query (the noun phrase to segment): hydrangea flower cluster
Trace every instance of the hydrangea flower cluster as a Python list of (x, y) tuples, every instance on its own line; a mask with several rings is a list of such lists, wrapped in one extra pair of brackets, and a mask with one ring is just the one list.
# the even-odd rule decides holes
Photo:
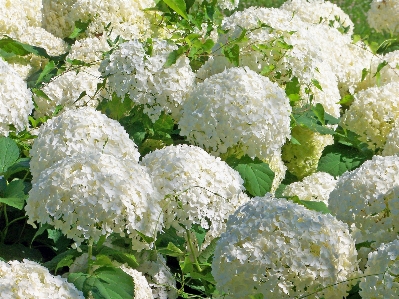
[[(228, 10), (233, 10), (238, 7), (240, 0), (217, 0), (217, 4), (220, 8)], [(203, 2), (203, 0), (195, 0), (198, 4), (202, 4)]]
[(92, 108), (79, 108), (81, 109), (67, 111), (49, 120), (39, 128), (37, 137), (30, 152), (31, 159), (30, 166), (34, 182), (41, 172), (63, 158), (79, 153), (100, 153), (109, 154), (121, 159), (127, 158), (138, 162), (140, 155), (136, 145), (130, 138), (122, 126), (116, 121), (111, 119)]
[(42, 14), (42, 25), (44, 29), (51, 33), (60, 38), (64, 38), (69, 36), (72, 32), (74, 27), (74, 21), (68, 17), (68, 16), (72, 9), (73, 4), (77, 2), (77, 0), (66, 0), (62, 1), (46, 0), (42, 0), (43, 9)]
[(268, 79), (247, 68), (231, 68), (208, 78), (202, 83), (197, 84), (184, 104), (179, 124), (181, 135), (185, 135), (190, 142), (203, 148), (215, 155), (226, 153), (228, 149), (237, 145), (244, 154), (262, 159), (268, 159), (281, 149), (286, 140), (290, 135), (290, 117), (291, 109), (288, 98), (280, 87)]
[(384, 146), (384, 148), (381, 154), (383, 156), (399, 155), (399, 119), (396, 119), (393, 127), (386, 137), (386, 142)]
[(334, 189), (337, 181), (334, 177), (327, 173), (323, 172), (316, 172), (302, 179), (302, 181), (292, 183), (284, 189), (283, 196), (298, 196), (301, 200), (305, 200), (323, 202), (328, 205), (328, 201), (329, 195)]
[(395, 156), (374, 156), (372, 159), (365, 162), (358, 168), (352, 171), (344, 173), (338, 180), (335, 189), (330, 193), (328, 204), (330, 211), (340, 220), (346, 223), (351, 227), (352, 233), (357, 243), (372, 242), (371, 247), (376, 248), (382, 243), (390, 242), (396, 238), (399, 231), (399, 224), (398, 220), (399, 208), (399, 157)]
[(367, 19), (369, 24), (371, 28), (374, 28), (377, 32), (386, 31), (392, 33), (392, 34), (399, 33), (399, 21), (398, 17), (399, 13), (399, 2), (396, 0), (373, 0), (370, 5), (370, 9), (367, 14)]
[[(78, 107), (97, 107), (101, 99), (101, 95), (107, 95), (103, 92), (97, 93), (97, 84), (102, 83), (101, 75), (96, 66), (90, 67), (82, 67), (77, 70), (71, 69), (54, 78), (54, 79), (42, 87), (41, 90), (45, 93), (46, 97), (34, 95), (34, 100), (37, 105), (37, 109), (34, 116), (39, 117), (45, 115), (51, 116), (58, 106), (62, 106), (65, 110), (70, 109), (74, 109)], [(83, 92), (87, 93), (82, 98), (81, 95)]]
[(316, 24), (322, 23), (328, 26), (333, 27), (341, 31), (341, 32), (345, 30), (345, 27), (349, 27), (346, 33), (349, 35), (353, 34), (354, 25), (347, 14), (339, 7), (335, 4), (328, 1), (320, 0), (289, 0), (284, 2), (280, 8), (281, 9), (287, 10), (292, 12), (306, 22)]
[(40, 173), (33, 184), (25, 210), (29, 218), (28, 222), (34, 226), (34, 222), (43, 223), (48, 223), (59, 229), (69, 238), (74, 239), (78, 248), (83, 241), (91, 239), (96, 243), (102, 235), (107, 236), (114, 232), (123, 236), (127, 234), (132, 240), (132, 248), (139, 250), (149, 247), (137, 232), (153, 238), (162, 228), (162, 211), (159, 205), (159, 196), (146, 169), (135, 161), (128, 159), (120, 159), (109, 154), (89, 153), (84, 153), (65, 157)]
[(316, 298), (336, 298), (345, 296), (350, 285), (347, 279), (353, 272), (357, 271), (357, 254), (354, 242), (348, 230), (348, 226), (330, 215), (308, 210), (304, 207), (283, 199), (277, 199), (268, 194), (263, 197), (256, 197), (240, 207), (228, 220), (226, 231), (221, 237), (216, 245), (212, 267), (212, 273), (216, 281), (218, 290), (227, 294), (228, 298), (247, 298), (251, 295), (261, 294), (266, 298), (290, 298), (303, 296), (317, 291)]
[(102, 60), (103, 53), (108, 51), (111, 49), (107, 42), (107, 38), (106, 35), (102, 35), (98, 37), (91, 37), (85, 38), (78, 40), (72, 45), (68, 55), (66, 59), (74, 60), (78, 60), (95, 65), (99, 65)]
[(341, 125), (360, 135), (359, 140), (368, 144), (371, 149), (376, 150), (382, 150), (386, 141), (386, 137), (393, 127), (395, 120), (399, 118), (399, 104), (397, 100), (397, 96), (399, 92), (399, 81), (397, 82), (392, 82), (382, 86), (376, 86), (360, 91), (354, 95), (355, 100), (350, 107), (341, 118)]
[(209, 229), (208, 238), (215, 238), (224, 230), (226, 220), (238, 207), (250, 198), (241, 193), (244, 189), (243, 181), (238, 172), (234, 170), (218, 158), (212, 156), (199, 147), (184, 145), (165, 147), (148, 154), (142, 158), (141, 164), (147, 167), (153, 178), (155, 186), (163, 198), (160, 204), (164, 212), (164, 226), (168, 229), (171, 225), (181, 234), (185, 233), (185, 229), (190, 229), (193, 224), (200, 224), (204, 229)]
[(0, 136), (8, 136), (10, 130), (9, 126), (13, 125), (17, 132), (22, 131), (28, 124), (28, 117), (34, 108), (31, 91), (27, 88), (27, 84), (12, 68), (9, 64), (0, 58)]
[(287, 142), (282, 149), (282, 158), (286, 165), (289, 171), (300, 179), (310, 175), (316, 171), (320, 158), (325, 147), (334, 143), (332, 135), (325, 135), (312, 131), (306, 127), (296, 126), (292, 130), (291, 134), (300, 144), (300, 145)]
[(24, 259), (22, 262), (14, 260), (7, 263), (0, 260), (0, 298), (13, 298), (36, 299), (46, 298), (63, 299), (84, 299), (83, 293), (77, 289), (73, 284), (68, 283), (66, 279), (59, 276), (54, 276), (49, 273), (48, 269), (35, 262)]
[(149, 37), (151, 32), (150, 29), (150, 14), (146, 14), (143, 10), (155, 6), (155, 1), (151, 0), (105, 0), (101, 1), (91, 0), (75, 0), (67, 17), (70, 21), (72, 23), (79, 20), (84, 22), (91, 21), (86, 31), (87, 37), (93, 37), (104, 32), (106, 25), (111, 24), (112, 31), (110, 38), (114, 40), (117, 36), (121, 36), (125, 40)]
[(134, 40), (124, 43), (101, 63), (100, 70), (103, 75), (107, 77), (110, 88), (123, 100), (126, 94), (135, 104), (144, 104), (144, 110), (155, 123), (162, 111), (171, 114), (174, 119), (178, 120), (180, 117), (180, 109), (192, 87), (195, 75), (190, 67), (188, 58), (183, 55), (171, 66), (165, 69), (164, 65), (170, 52), (178, 48), (177, 46), (169, 43), (166, 40), (154, 39), (152, 46), (152, 53), (146, 53), (145, 45), (138, 40)]
[(368, 259), (364, 273), (364, 277), (360, 281), (360, 294), (362, 299), (372, 299), (395, 298), (399, 292), (399, 284), (398, 280), (399, 272), (399, 240), (395, 240), (386, 244), (382, 244), (376, 251), (372, 252), (368, 255)]

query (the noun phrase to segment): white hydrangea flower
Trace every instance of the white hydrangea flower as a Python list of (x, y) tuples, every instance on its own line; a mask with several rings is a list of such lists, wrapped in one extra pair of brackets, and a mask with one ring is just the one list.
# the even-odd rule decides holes
[[(45, 115), (51, 116), (55, 111), (57, 106), (62, 106), (64, 110), (74, 109), (78, 107), (91, 107), (96, 108), (101, 100), (102, 96), (107, 96), (107, 92), (102, 90), (97, 93), (97, 84), (102, 83), (101, 75), (97, 66), (92, 66), (90, 67), (82, 67), (78, 69), (70, 69), (60, 75), (55, 77), (48, 83), (44, 85), (41, 89), (48, 98), (36, 95), (34, 95), (34, 100), (37, 106), (35, 113), (35, 116), (39, 117)], [(83, 92), (87, 93), (80, 100), (79, 98)]]
[(40, 173), (39, 177), (34, 182), (25, 208), (29, 224), (40, 223), (48, 223), (59, 229), (69, 238), (73, 239), (78, 247), (83, 241), (91, 239), (95, 242), (102, 236), (106, 236), (115, 233), (123, 235), (127, 234), (132, 240), (132, 249), (139, 250), (150, 246), (144, 243), (137, 231), (148, 237), (155, 238), (157, 232), (162, 229), (162, 211), (159, 205), (160, 198), (154, 187), (146, 168), (131, 160), (117, 158), (111, 155), (96, 153), (84, 153), (66, 157)]
[[(239, 37), (243, 29), (249, 30), (246, 35), (247, 39), (240, 43), (240, 66), (247, 66), (252, 70), (260, 73), (266, 67), (273, 65), (275, 69), (267, 75), (282, 86), (294, 77), (298, 78), (301, 88), (300, 94), (303, 99), (309, 98), (305, 90), (309, 89), (314, 96), (313, 103), (322, 103), (327, 112), (338, 118), (340, 106), (336, 103), (340, 100), (338, 76), (334, 75), (348, 66), (339, 64), (338, 58), (342, 53), (334, 49), (330, 44), (336, 44), (338, 48), (345, 47), (351, 43), (350, 36), (342, 34), (333, 28), (320, 24), (313, 24), (302, 21), (299, 17), (286, 10), (279, 9), (251, 7), (241, 12), (237, 12), (223, 20), (222, 27), (230, 32), (221, 36), (216, 48), (221, 49), (229, 40)], [(292, 48), (277, 50), (282, 39)], [(266, 44), (270, 49), (266, 48), (263, 52), (254, 50), (256, 45), (264, 48)], [(319, 89), (312, 81), (317, 80), (323, 89)], [(271, 27), (260, 27), (259, 22), (264, 23)]]
[(21, 42), (34, 46), (40, 47), (45, 49), (49, 55), (53, 56), (57, 56), (66, 53), (68, 49), (67, 43), (60, 38), (40, 27), (24, 27), (21, 31), (17, 31), (9, 34), (11, 35), (9, 36)]
[(290, 172), (300, 179), (310, 175), (316, 171), (320, 158), (325, 147), (334, 143), (333, 135), (323, 135), (313, 131), (305, 127), (295, 126), (292, 130), (291, 134), (300, 144), (300, 145), (287, 142), (282, 148), (282, 159)]
[(99, 66), (99, 65), (102, 60), (103, 53), (111, 49), (107, 42), (107, 38), (106, 35), (102, 35), (98, 37), (91, 37), (85, 38), (78, 40), (72, 45), (68, 55), (67, 59), (75, 60), (79, 60), (87, 63), (91, 63)]
[(182, 115), (179, 124), (181, 135), (187, 136), (189, 141), (206, 149), (212, 154), (217, 155), (225, 153), (229, 148), (238, 145), (244, 155), (247, 154), (251, 157), (257, 157), (261, 159), (267, 159), (280, 151), (281, 147), (290, 135), (290, 117), (291, 109), (288, 98), (280, 87), (268, 79), (247, 68), (231, 68), (208, 78), (202, 83), (197, 84), (183, 106)]
[[(240, 0), (217, 0), (217, 4), (220, 8), (228, 10), (233, 10), (238, 7), (239, 3)], [(195, 0), (198, 4), (202, 4), (203, 2), (203, 0)]]
[(185, 228), (189, 229), (194, 224), (200, 224), (202, 228), (209, 229), (208, 237), (213, 238), (217, 237), (224, 229), (227, 218), (239, 206), (249, 198), (239, 194), (244, 190), (243, 181), (238, 172), (229, 167), (224, 161), (212, 156), (199, 147), (184, 145), (168, 146), (150, 153), (143, 157), (141, 164), (147, 167), (153, 178), (155, 186), (164, 198), (160, 204), (164, 211), (164, 225), (167, 229), (172, 225), (180, 234), (185, 234)]
[(370, 5), (370, 9), (367, 13), (367, 20), (371, 28), (374, 28), (377, 32), (386, 31), (395, 34), (399, 33), (399, 0), (373, 0)]
[(152, 290), (153, 297), (161, 299), (176, 299), (177, 297), (176, 280), (173, 274), (169, 268), (166, 264), (166, 260), (161, 254), (157, 254), (155, 260), (152, 260), (148, 253), (148, 252), (143, 251), (143, 254), (139, 258), (141, 262), (137, 269), (144, 274)]
[(45, 298), (64, 299), (84, 299), (83, 293), (65, 279), (60, 276), (54, 276), (50, 274), (48, 269), (35, 262), (25, 259), (21, 262), (14, 260), (7, 263), (0, 260), (0, 298), (8, 298), (39, 299)]
[(110, 22), (112, 31), (111, 36), (112, 40), (119, 35), (126, 40), (146, 37), (150, 36), (150, 24), (149, 14), (147, 14), (142, 10), (155, 6), (155, 1), (151, 0), (105, 0), (101, 1), (93, 0), (78, 0), (74, 2), (68, 15), (68, 19), (72, 22), (79, 20), (84, 22), (91, 21), (86, 31), (87, 37), (92, 37), (105, 31), (105, 28)]
[(347, 34), (352, 35), (353, 33), (354, 25), (349, 16), (339, 7), (335, 4), (328, 1), (320, 0), (289, 0), (284, 2), (280, 9), (288, 10), (289, 11), (300, 17), (303, 21), (315, 24), (321, 23), (334, 28), (339, 29), (345, 29), (342, 27), (349, 27)]
[(0, 58), (0, 136), (8, 136), (10, 130), (9, 126), (13, 125), (18, 133), (28, 126), (28, 117), (34, 107), (31, 91), (27, 87), (26, 82), (13, 70), (9, 64)]
[(368, 259), (364, 276), (361, 280), (359, 285), (360, 289), (359, 294), (364, 299), (375, 299), (396, 298), (399, 293), (399, 284), (398, 280), (399, 272), (399, 240), (395, 240), (386, 244), (382, 244), (376, 251), (372, 252), (368, 255)]
[(47, 0), (42, 0), (43, 8), (43, 13), (42, 17), (43, 23), (43, 28), (54, 35), (60, 38), (64, 38), (69, 36), (72, 32), (74, 27), (74, 20), (69, 19), (68, 16), (71, 10), (73, 5), (78, 0), (65, 0), (61, 1)]
[(365, 142), (373, 150), (382, 150), (388, 134), (392, 128), (396, 119), (399, 118), (399, 104), (397, 100), (397, 96), (399, 93), (399, 81), (389, 83), (380, 87), (376, 86), (360, 91), (354, 95), (354, 101), (349, 108), (344, 114), (341, 119), (341, 125), (346, 128), (360, 135), (359, 140)]
[(298, 196), (301, 200), (305, 200), (323, 202), (328, 206), (328, 201), (329, 195), (335, 187), (337, 181), (334, 177), (327, 173), (323, 172), (316, 172), (302, 179), (302, 181), (292, 183), (284, 188), (283, 196)]
[(125, 158), (138, 161), (140, 156), (137, 147), (123, 128), (118, 122), (91, 108), (82, 108), (80, 109), (67, 111), (49, 120), (39, 128), (38, 133), (30, 152), (31, 157), (30, 166), (34, 182), (41, 172), (63, 158), (79, 153), (88, 152), (109, 154), (121, 159)]
[(390, 242), (397, 237), (399, 230), (398, 213), (399, 215), (399, 157), (395, 156), (391, 156), (383, 157), (374, 155), (373, 159), (365, 162), (358, 168), (352, 171), (344, 173), (338, 180), (335, 188), (330, 194), (328, 202), (329, 210), (340, 220), (346, 223), (351, 227), (352, 233), (357, 243), (369, 242), (374, 241), (371, 245), (372, 248), (376, 248), (382, 243)]
[(386, 142), (384, 146), (384, 148), (381, 154), (383, 156), (387, 156), (398, 155), (399, 153), (399, 118), (395, 120), (394, 125), (391, 130), (386, 137)]
[(16, 56), (7, 59), (7, 63), (15, 70), (24, 81), (27, 81), (28, 78), (36, 72), (44, 68), (44, 66), (48, 63), (48, 59), (45, 58), (37, 55), (31, 54), (27, 54), (29, 55), (21, 56)]
[(119, 267), (133, 279), (135, 288), (134, 293), (134, 298), (143, 299), (153, 299), (152, 291), (144, 275), (140, 272), (136, 270), (123, 265)]
[(106, 75), (111, 90), (123, 99), (126, 94), (137, 104), (145, 104), (144, 112), (155, 122), (163, 111), (171, 114), (174, 119), (179, 119), (181, 107), (192, 88), (195, 76), (189, 64), (188, 58), (183, 55), (171, 66), (165, 69), (164, 65), (170, 52), (177, 49), (177, 46), (169, 43), (165, 40), (153, 39), (153, 47), (151, 55), (146, 54), (144, 46), (140, 41), (136, 40), (124, 43), (101, 63), (100, 70), (105, 77)]
[(42, 0), (1, 0), (0, 3), (1, 10), (0, 17), (0, 36), (5, 34), (8, 35), (16, 31), (21, 32), (30, 26), (37, 27), (41, 27), (42, 21)]
[(351, 274), (357, 270), (357, 255), (354, 242), (349, 233), (348, 226), (330, 215), (308, 210), (304, 207), (283, 199), (277, 199), (268, 194), (263, 197), (256, 197), (239, 208), (228, 220), (226, 231), (221, 237), (216, 245), (212, 267), (212, 273), (215, 279), (218, 290), (227, 293), (227, 298), (247, 298), (251, 295), (262, 293), (265, 298), (291, 298), (303, 296), (321, 290), (315, 294), (315, 298), (337, 298), (345, 296), (350, 286), (350, 282), (346, 281)]

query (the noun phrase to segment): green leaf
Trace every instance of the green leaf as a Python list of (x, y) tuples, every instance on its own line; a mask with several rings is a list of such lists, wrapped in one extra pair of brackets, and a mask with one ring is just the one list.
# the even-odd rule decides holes
[(10, 166), (12, 166), (18, 160), (19, 156), (19, 150), (18, 146), (15, 141), (10, 138), (6, 137), (0, 137), (0, 175), (4, 174)]
[(33, 54), (47, 58), (50, 58), (45, 49), (38, 47), (33, 46), (23, 43), (17, 41), (11, 38), (7, 37), (7, 38), (0, 39), (0, 49), (3, 51), (0, 51), (0, 55), (6, 58), (8, 58), (5, 56), (11, 57), (16, 55), (20, 56), (24, 56), (32, 53)]
[(324, 202), (319, 202), (313, 201), (301, 200), (296, 196), (292, 197), (287, 199), (291, 200), (298, 204), (305, 206), (307, 209), (317, 211), (325, 214), (330, 213), (331, 213), (327, 206)]
[(4, 198), (0, 198), (0, 202), (6, 204), (15, 208), (19, 210), (22, 210), (24, 206), (26, 198), (29, 196), (24, 193), (25, 186), (23, 180), (15, 180), (11, 182), (7, 185), (7, 186), (4, 193)]
[(127, 263), (129, 267), (135, 268), (139, 266), (139, 264), (133, 254), (125, 253), (119, 251), (105, 246), (102, 246), (98, 253), (98, 255), (108, 256), (117, 261), (123, 264)]
[(187, 255), (184, 260), (179, 262), (180, 266), (181, 269), (183, 273), (192, 273), (194, 269), (193, 263)]
[(262, 293), (257, 293), (259, 294), (251, 295), (248, 297), (251, 299), (264, 299), (264, 297)]
[(54, 269), (55, 274), (57, 273), (58, 269), (62, 269), (64, 267), (70, 267), (73, 263), (75, 259), (75, 255), (71, 254), (69, 254), (62, 258), (57, 264), (55, 270)]
[(323, 125), (325, 125), (325, 119), (324, 117), (325, 113), (323, 105), (319, 103), (317, 103), (313, 108), (312, 106), (312, 110), (315, 115), (321, 123)]
[(174, 121), (172, 117), (171, 116), (164, 113), (162, 113), (158, 120), (154, 123), (154, 131), (157, 132), (162, 132), (171, 133), (173, 130), (174, 125)]
[[(64, 264), (67, 264), (70, 259), (69, 255), (73, 257), (73, 261), (76, 257), (78, 257), (83, 254), (79, 252), (75, 249), (70, 249), (68, 250), (63, 252), (54, 257), (53, 259), (43, 264), (45, 267), (51, 271), (56, 271), (54, 270), (63, 267), (60, 265)], [(80, 249), (84, 250), (83, 245)], [(45, 225), (41, 226), (45, 228)]]
[(346, 95), (337, 103), (342, 105), (346, 105), (348, 106), (352, 104), (354, 100), (354, 96), (349, 94), (347, 95)]
[(207, 231), (199, 225), (197, 224), (193, 224), (190, 230), (195, 233), (197, 240), (197, 242), (200, 249), (203, 243), (204, 242)]
[(379, 46), (376, 52), (378, 54), (385, 54), (392, 51), (396, 49), (395, 47), (399, 46), (399, 39), (397, 38), (393, 39), (388, 39), (383, 41)]
[(366, 77), (370, 72), (369, 69), (365, 68), (363, 69), (362, 70), (362, 76), (361, 81), (364, 81)]
[(311, 81), (315, 87), (322, 91), (323, 90), (320, 84), (316, 79), (312, 79)]
[(375, 241), (366, 241), (364, 242), (363, 242), (355, 244), (356, 251), (357, 250), (361, 250), (359, 249), (363, 247), (367, 248), (371, 248), (372, 243), (375, 243)]
[(186, 20), (188, 21), (188, 17), (186, 11), (186, 4), (184, 0), (163, 0), (171, 9), (180, 15)]
[(122, 270), (118, 268), (108, 267), (102, 267), (94, 271), (93, 275), (81, 273), (70, 273), (67, 280), (72, 283), (80, 290), (81, 290), (86, 298), (87, 298), (91, 292), (94, 299), (129, 299), (134, 298), (134, 285), (133, 278), (131, 277)]
[(48, 229), (52, 227), (50, 224), (46, 223), (42, 224), (41, 224), (39, 228), (36, 232), (31, 241), (30, 246), (32, 246), (32, 244), (37, 237), (41, 235)]
[(217, 241), (221, 238), (219, 237), (212, 239), (212, 240), (208, 246), (203, 250), (201, 252), (199, 256), (198, 255), (198, 260), (200, 263), (204, 263), (211, 262), (214, 253), (215, 247), (216, 249)]
[(247, 191), (253, 196), (263, 196), (271, 190), (271, 189), (275, 174), (270, 168), (268, 164), (264, 162), (257, 158), (253, 159), (246, 155), (239, 159), (233, 157), (226, 160), (227, 163), (233, 168), (239, 172), (244, 181), (244, 185)]
[(181, 56), (190, 49), (188, 45), (183, 45), (185, 46), (180, 47), (176, 50), (174, 50), (170, 53), (169, 54), (165, 63), (163, 67), (166, 68), (170, 67), (171, 65), (175, 64), (179, 57)]
[(14, 164), (8, 168), (4, 175), (7, 178), (14, 174), (19, 172), (22, 171), (29, 171), (30, 169), (30, 158), (19, 158)]
[(75, 39), (80, 34), (86, 31), (90, 23), (90, 21), (86, 22), (83, 22), (79, 20), (77, 21), (75, 21), (74, 28), (73, 32), (67, 37), (70, 39)]
[(231, 47), (227, 47), (223, 48), (223, 54), (234, 66), (238, 66), (239, 64), (239, 52), (240, 52), (238, 44), (235, 44)]
[(40, 84), (47, 75), (54, 70), (55, 70), (56, 66), (54, 61), (50, 60), (46, 65), (40, 74), (36, 82), (36, 84)]
[(19, 243), (14, 244), (10, 245), (2, 244), (0, 241), (0, 256), (7, 261), (12, 260), (17, 260), (22, 261), (23, 259), (27, 259), (40, 262), (43, 258), (39, 250), (32, 248), (27, 247)]
[(321, 172), (326, 172), (336, 177), (341, 176), (344, 172), (353, 170), (360, 166), (364, 162), (370, 158), (354, 148), (341, 144), (333, 144), (335, 145), (330, 145), (325, 148), (319, 162), (317, 170)]
[(162, 254), (175, 257), (184, 256), (185, 254), (183, 251), (174, 244), (171, 242), (169, 242), (167, 247), (166, 248), (162, 248), (158, 249), (158, 252)]
[(115, 120), (119, 120), (123, 117), (128, 113), (132, 107), (133, 104), (131, 100), (127, 98), (123, 101), (115, 94), (113, 94), (111, 102), (110, 100), (104, 99), (97, 108), (97, 110), (99, 110), (103, 113), (107, 115), (109, 117)]

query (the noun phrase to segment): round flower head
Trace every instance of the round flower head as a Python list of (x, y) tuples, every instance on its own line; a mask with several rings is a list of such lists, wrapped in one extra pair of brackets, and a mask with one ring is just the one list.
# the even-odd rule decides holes
[(69, 36), (72, 32), (74, 27), (74, 20), (69, 19), (68, 15), (72, 9), (73, 4), (78, 0), (65, 0), (61, 1), (47, 0), (42, 0), (43, 8), (42, 16), (43, 24), (43, 28), (49, 32), (60, 38), (64, 38)]
[(41, 172), (55, 163), (65, 157), (84, 152), (101, 153), (109, 154), (121, 159), (126, 158), (137, 161), (140, 156), (136, 146), (124, 129), (118, 122), (91, 108), (82, 108), (80, 109), (67, 111), (49, 120), (39, 128), (37, 137), (34, 142), (30, 153), (31, 157), (30, 167), (34, 182)]
[(341, 120), (341, 125), (346, 128), (360, 135), (359, 140), (367, 143), (372, 150), (382, 150), (388, 134), (392, 128), (396, 119), (399, 118), (399, 104), (397, 100), (397, 96), (399, 93), (399, 81), (397, 82), (392, 82), (379, 87), (371, 87), (365, 90), (357, 92), (354, 96), (354, 101), (348, 110), (346, 111)]
[(188, 141), (206, 149), (211, 153), (217, 155), (223, 154), (231, 147), (238, 145), (244, 155), (247, 154), (251, 157), (257, 157), (261, 159), (267, 159), (279, 151), (286, 140), (290, 135), (290, 117), (291, 109), (288, 98), (280, 87), (268, 79), (247, 68), (231, 68), (208, 78), (202, 83), (198, 83), (183, 106), (181, 118), (179, 122), (181, 134), (187, 136)]
[(313, 173), (317, 170), (319, 160), (325, 147), (334, 143), (332, 135), (323, 135), (319, 133), (311, 131), (311, 130), (305, 127), (295, 126), (292, 131), (292, 136), (299, 141), (300, 145), (287, 142), (282, 149), (282, 158), (286, 165), (289, 171), (300, 179)]
[(14, 32), (21, 32), (30, 26), (41, 27), (42, 11), (42, 0), (2, 0), (1, 2), (0, 27), (0, 35), (8, 35)]
[(162, 212), (159, 205), (159, 194), (154, 190), (152, 181), (146, 169), (135, 161), (117, 158), (111, 155), (98, 153), (90, 154), (77, 154), (63, 159), (44, 170), (36, 180), (31, 189), (25, 210), (29, 218), (29, 223), (48, 223), (61, 230), (68, 238), (72, 238), (78, 247), (85, 240), (92, 239), (95, 243), (102, 235), (107, 236), (112, 233), (127, 234), (132, 239), (133, 249), (139, 250), (148, 247), (141, 239), (137, 231), (149, 237), (154, 237), (158, 231), (162, 229)]
[(23, 80), (8, 64), (0, 58), (0, 136), (8, 136), (10, 130), (9, 126), (13, 125), (17, 132), (22, 131), (28, 124), (28, 117), (34, 107), (32, 99), (32, 94)]
[(341, 32), (349, 35), (353, 34), (354, 25), (347, 14), (339, 7), (335, 4), (328, 1), (320, 0), (288, 0), (279, 8), (289, 11), (300, 17), (303, 21), (308, 22), (313, 24), (317, 24), (321, 23), (326, 25), (337, 29)]
[(152, 291), (144, 275), (140, 272), (134, 269), (122, 265), (120, 268), (126, 273), (131, 276), (134, 282), (134, 297), (132, 298), (147, 299), (153, 299)]
[(79, 20), (84, 22), (91, 21), (86, 31), (87, 37), (93, 37), (104, 32), (106, 27), (110, 24), (109, 30), (111, 35), (110, 37), (113, 41), (118, 36), (119, 36), (126, 40), (138, 38), (149, 37), (150, 35), (150, 14), (146, 14), (143, 10), (155, 6), (155, 1), (151, 0), (105, 0), (101, 1), (93, 0), (76, 0), (70, 9), (68, 16), (69, 21), (72, 23)]
[(365, 271), (359, 285), (360, 289), (359, 295), (364, 299), (375, 299), (396, 298), (399, 293), (399, 284), (398, 280), (399, 272), (399, 240), (395, 240), (386, 244), (382, 244), (376, 251), (369, 253)]
[(102, 60), (102, 56), (104, 52), (108, 51), (111, 49), (107, 42), (107, 36), (105, 35), (98, 36), (100, 37), (85, 38), (78, 40), (72, 45), (68, 55), (67, 59), (84, 61), (83, 62), (92, 64), (99, 65)]
[(212, 156), (199, 147), (184, 145), (179, 146), (170, 146), (157, 150), (143, 157), (141, 164), (146, 166), (154, 181), (155, 186), (164, 198), (160, 204), (164, 211), (164, 224), (166, 228), (173, 226), (178, 232), (183, 233), (194, 224), (199, 224), (204, 228), (209, 230), (209, 236), (215, 237), (219, 235), (224, 228), (228, 216), (234, 212), (236, 208), (248, 198), (240, 195), (244, 188), (243, 181), (238, 173), (218, 158)]
[(228, 220), (226, 231), (217, 242), (212, 265), (212, 273), (215, 279), (218, 290), (227, 294), (227, 298), (248, 298), (252, 295), (261, 294), (266, 298), (296, 298), (318, 291), (316, 298), (339, 298), (345, 296), (349, 282), (345, 281), (357, 268), (357, 255), (354, 242), (349, 233), (347, 225), (339, 221), (331, 215), (308, 210), (304, 207), (283, 199), (276, 199), (268, 194), (263, 197), (256, 197), (240, 207)]
[(373, 28), (378, 32), (385, 31), (390, 33), (395, 34), (399, 33), (399, 0), (373, 0), (370, 5), (370, 9), (367, 13), (367, 20), (371, 28)]
[(300, 182), (294, 182), (289, 185), (284, 189), (283, 196), (298, 196), (300, 200), (305, 200), (323, 202), (328, 205), (328, 201), (329, 195), (335, 187), (337, 181), (334, 177), (327, 173), (323, 172), (316, 172), (306, 177)]
[(48, 269), (35, 262), (24, 259), (22, 263), (15, 260), (7, 263), (0, 260), (0, 298), (13, 298), (36, 299), (48, 298), (61, 299), (84, 299), (83, 293), (77, 289), (72, 283), (67, 282), (67, 279), (63, 278), (60, 276), (54, 276), (49, 273)]
[[(62, 106), (64, 110), (80, 107), (97, 107), (101, 99), (102, 92), (97, 93), (97, 84), (101, 83), (101, 75), (97, 69), (97, 66), (92, 66), (90, 67), (84, 67), (77, 70), (69, 70), (56, 77), (51, 81), (43, 86), (41, 90), (45, 93), (46, 97), (35, 95), (34, 98), (37, 108), (34, 115), (39, 117), (45, 115), (51, 116), (55, 111), (57, 106)], [(82, 97), (81, 96), (84, 91), (87, 94)]]
[(27, 27), (20, 31), (11, 33), (10, 36), (15, 39), (23, 43), (43, 48), (46, 50), (49, 55), (56, 56), (63, 54), (67, 51), (68, 48), (67, 43), (60, 38), (55, 36), (51, 33), (40, 27)]
[(163, 111), (172, 115), (176, 120), (179, 119), (181, 106), (191, 89), (194, 81), (194, 74), (191, 69), (188, 58), (183, 55), (171, 67), (163, 67), (170, 52), (177, 49), (176, 45), (169, 44), (166, 40), (162, 40), (154, 39), (152, 45), (152, 54), (147, 54), (143, 44), (137, 40), (124, 43), (101, 63), (100, 70), (103, 75), (107, 77), (110, 89), (123, 99), (127, 94), (133, 102), (137, 104), (144, 104), (144, 112), (155, 122)]
[(383, 157), (374, 155), (373, 159), (365, 162), (358, 168), (352, 171), (344, 173), (338, 180), (335, 188), (330, 194), (328, 202), (330, 211), (340, 220), (345, 222), (351, 227), (356, 243), (373, 242), (370, 247), (375, 248), (384, 242), (389, 242), (395, 239), (399, 232), (399, 157), (395, 156), (391, 156)]

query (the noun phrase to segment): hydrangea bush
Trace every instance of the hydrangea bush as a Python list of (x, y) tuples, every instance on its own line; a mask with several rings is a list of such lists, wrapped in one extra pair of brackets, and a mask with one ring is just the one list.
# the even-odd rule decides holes
[(0, 298), (41, 298), (46, 297), (112, 299), (143, 298), (348, 298), (392, 298), (397, 294), (398, 180), (398, 111), (396, 102), (399, 78), (398, 1), (372, 1), (368, 16), (363, 16), (375, 30), (387, 32), (384, 36), (365, 30), (361, 37), (349, 9), (324, 0), (288, 0), (278, 8), (252, 7), (237, 11), (239, 0), (217, 0), (19, 1), (0, 0), (0, 240)]

